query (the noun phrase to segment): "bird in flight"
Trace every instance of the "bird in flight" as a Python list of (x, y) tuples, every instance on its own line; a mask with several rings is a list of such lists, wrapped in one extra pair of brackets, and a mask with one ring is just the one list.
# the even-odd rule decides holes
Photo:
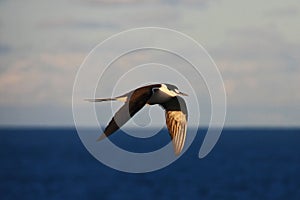
[(181, 152), (184, 146), (186, 135), (188, 114), (186, 104), (183, 98), (179, 96), (187, 96), (187, 94), (180, 92), (176, 86), (169, 84), (153, 84), (138, 88), (118, 97), (111, 98), (107, 98), (85, 99), (91, 102), (116, 101), (120, 101), (125, 103), (115, 114), (105, 129), (103, 134), (97, 139), (99, 141), (109, 136), (118, 130), (122, 126), (140, 110), (146, 105), (153, 105), (158, 104), (165, 110), (166, 124), (173, 144), (175, 155), (179, 155)]

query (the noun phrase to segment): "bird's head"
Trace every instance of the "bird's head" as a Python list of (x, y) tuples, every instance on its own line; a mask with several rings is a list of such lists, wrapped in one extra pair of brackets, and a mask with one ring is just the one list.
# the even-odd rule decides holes
[(160, 90), (173, 97), (178, 96), (188, 96), (188, 95), (180, 91), (179, 90), (175, 85), (169, 84), (163, 83), (165, 84), (161, 84), (161, 86)]

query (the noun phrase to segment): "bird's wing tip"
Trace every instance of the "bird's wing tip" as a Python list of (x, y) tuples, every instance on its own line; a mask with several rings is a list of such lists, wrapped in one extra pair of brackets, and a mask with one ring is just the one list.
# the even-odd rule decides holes
[(182, 152), (183, 148), (183, 145), (182, 147), (178, 147), (177, 144), (174, 143), (174, 140), (173, 142), (174, 152), (175, 156), (179, 156)]
[(104, 133), (101, 135), (100, 136), (96, 141), (98, 142), (106, 138), (107, 137)]

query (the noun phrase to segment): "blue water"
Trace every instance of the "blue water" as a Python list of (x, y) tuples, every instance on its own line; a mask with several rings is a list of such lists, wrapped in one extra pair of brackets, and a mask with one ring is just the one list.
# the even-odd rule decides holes
[(195, 140), (189, 150), (178, 160), (171, 165), (161, 170), (145, 174), (130, 174), (114, 170), (105, 166), (91, 156), (82, 144), (74, 129), (25, 129), (0, 129), (0, 199), (144, 199), (231, 199), (300, 199), (300, 129), (224, 129), (220, 139), (211, 153), (203, 159), (198, 159), (197, 155), (204, 136), (204, 130), (199, 131)]

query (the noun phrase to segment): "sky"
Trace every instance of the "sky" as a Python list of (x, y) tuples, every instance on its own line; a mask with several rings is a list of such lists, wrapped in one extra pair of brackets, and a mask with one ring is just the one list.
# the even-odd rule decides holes
[[(151, 26), (169, 28), (185, 33), (201, 44), (209, 53), (218, 67), (224, 82), (227, 95), (227, 113), (225, 126), (300, 126), (300, 3), (296, 0), (251, 1), (229, 0), (198, 1), (194, 0), (179, 1), (163, 0), (148, 1), (126, 0), (54, 0), (50, 1), (38, 0), (17, 1), (13, 0), (0, 0), (0, 126), (73, 126), (72, 105), (72, 90), (76, 74), (84, 59), (95, 46), (109, 37), (122, 31), (139, 27)], [(207, 125), (208, 121), (204, 119), (202, 126)], [(201, 115), (210, 114), (205, 112)]]

